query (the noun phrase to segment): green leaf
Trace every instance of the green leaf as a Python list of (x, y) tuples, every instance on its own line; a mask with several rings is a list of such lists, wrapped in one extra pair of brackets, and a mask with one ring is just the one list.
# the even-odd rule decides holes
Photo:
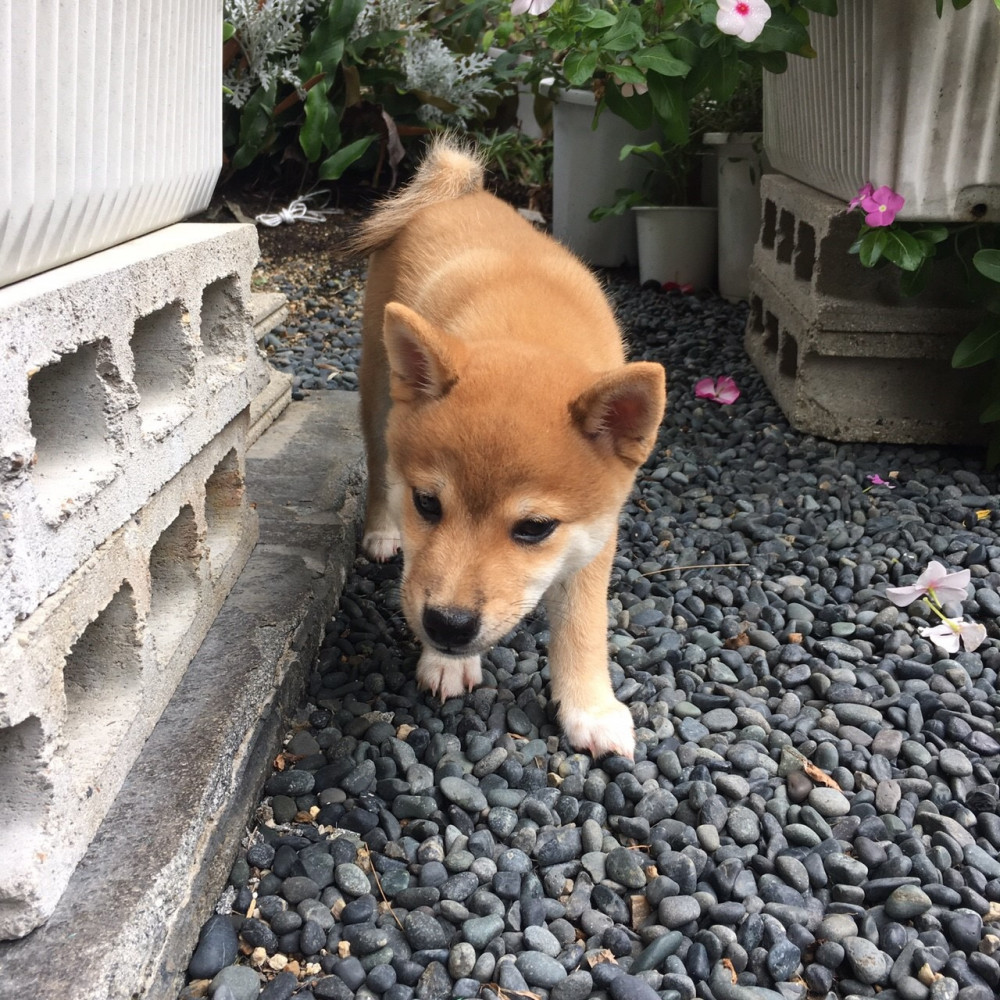
[(299, 131), (299, 144), (310, 163), (318, 160), (323, 150), (324, 138), (332, 110), (327, 95), (329, 84), (325, 79), (315, 85), (308, 91), (304, 104), (305, 120)]
[(364, 8), (365, 0), (333, 0), (327, 6), (325, 15), (319, 20), (302, 49), (300, 57), (300, 77), (307, 80), (315, 71), (314, 67), (319, 64), (325, 72), (332, 72), (341, 61), (349, 34), (360, 12)]
[(649, 127), (653, 119), (653, 106), (649, 93), (635, 94), (627, 98), (622, 95), (618, 86), (609, 80), (605, 86), (604, 101), (608, 109), (614, 114), (626, 121), (638, 130), (643, 130)]
[(651, 154), (662, 158), (664, 155), (664, 151), (659, 142), (653, 141), (646, 144), (627, 144), (622, 147), (619, 154), (619, 160), (622, 161), (626, 160), (628, 156), (633, 155)]
[(364, 154), (377, 137), (372, 135), (356, 141), (342, 148), (324, 161), (319, 169), (319, 178), (323, 180), (335, 180), (340, 178), (346, 169)]
[(1000, 357), (1000, 321), (995, 317), (988, 317), (962, 339), (955, 349), (951, 363), (954, 368), (963, 368), (972, 367)]
[(654, 72), (650, 72), (647, 78), (649, 93), (654, 110), (662, 128), (665, 139), (670, 143), (683, 146), (689, 139), (689, 103), (684, 97), (681, 81), (677, 78), (664, 77)]
[(758, 60), (763, 69), (776, 74), (780, 74), (786, 71), (788, 63), (788, 57), (786, 52), (777, 51), (760, 53)]
[(984, 249), (977, 252), (973, 257), (973, 265), (978, 272), (991, 281), (1000, 282), (1000, 249)]
[(870, 229), (861, 235), (857, 243), (860, 264), (869, 268), (874, 266), (882, 257), (887, 241), (887, 232), (883, 229)]
[(641, 69), (654, 71), (666, 77), (682, 77), (687, 76), (691, 69), (690, 65), (682, 60), (675, 57), (666, 45), (661, 44), (637, 51), (632, 57), (633, 64)]
[(633, 52), (641, 48), (645, 40), (645, 35), (637, 8), (626, 6), (621, 9), (614, 25), (600, 36), (599, 41), (600, 46), (603, 50), (613, 52)]
[(570, 84), (579, 87), (590, 81), (597, 67), (598, 59), (598, 54), (596, 50), (577, 50), (568, 54), (563, 65), (563, 72)]
[(579, 11), (579, 22), (589, 28), (602, 30), (610, 28), (614, 26), (617, 20), (616, 16), (609, 11), (601, 8), (591, 7), (582, 7)]
[(234, 25), (228, 22), (224, 22), (223, 27), (223, 42), (230, 40), (235, 34), (236, 30)]
[(267, 88), (261, 87), (254, 92), (245, 104), (240, 117), (239, 145), (233, 156), (232, 162), (234, 169), (241, 169), (249, 165), (261, 151), (268, 139), (272, 125), (277, 83), (273, 79)]
[(634, 206), (643, 203), (645, 199), (642, 193), (625, 189), (620, 189), (616, 191), (617, 200), (611, 205), (597, 207), (589, 213), (588, 218), (592, 221), (597, 222), (607, 217), (623, 215), (629, 209)]
[(645, 74), (634, 66), (625, 64), (619, 64), (609, 67), (609, 72), (613, 74), (614, 78), (621, 84), (645, 85), (646, 79)]
[(1000, 398), (991, 403), (980, 413), (979, 422), (985, 424), (1000, 421)]
[(949, 235), (949, 231), (947, 227), (942, 225), (929, 225), (913, 231), (914, 237), (923, 241), (936, 244), (941, 243), (948, 239)]
[(894, 227), (886, 227), (886, 240), (883, 252), (886, 258), (905, 271), (914, 271), (918, 269), (925, 259), (927, 255), (926, 245), (915, 239), (913, 235), (905, 230)]
[(900, 289), (903, 295), (910, 297), (917, 295), (926, 288), (928, 277), (929, 267), (925, 265), (920, 267), (913, 271), (902, 271), (900, 274)]
[(779, 8), (774, 10), (754, 45), (760, 51), (779, 51), (797, 53), (809, 48), (809, 38), (807, 29), (794, 17), (785, 10)]

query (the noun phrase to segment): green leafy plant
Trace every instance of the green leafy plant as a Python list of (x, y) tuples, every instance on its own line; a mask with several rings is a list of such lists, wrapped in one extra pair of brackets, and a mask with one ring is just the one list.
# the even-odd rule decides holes
[(888, 263), (900, 269), (900, 290), (906, 295), (916, 295), (925, 288), (935, 266), (950, 260), (956, 262), (964, 279), (962, 292), (969, 305), (982, 311), (982, 319), (955, 347), (951, 361), (952, 367), (961, 369), (987, 365), (993, 365), (990, 387), (979, 416), (980, 423), (994, 425), (988, 448), (987, 463), (991, 468), (1000, 465), (1000, 225), (989, 223), (966, 223), (953, 225), (900, 222), (896, 217), (905, 200), (885, 185), (877, 189), (869, 182), (861, 188), (849, 207), (865, 211), (865, 222), (849, 251), (857, 256), (863, 266), (871, 268)]
[(275, 163), (290, 159), (301, 161), (320, 180), (337, 179), (381, 137), (393, 153), (402, 149), (398, 136), (409, 131), (423, 132), (434, 125), (464, 126), (489, 118), (495, 93), (491, 58), (477, 49), (456, 45), (441, 5), (413, 0), (226, 0), (224, 35), (225, 106), (224, 141), (231, 173), (266, 159)]
[[(760, 0), (655, 0), (636, 4), (606, 0), (590, 3), (579, 0), (555, 0), (544, 14), (528, 14), (520, 20), (521, 33), (508, 32), (517, 52), (531, 57), (523, 72), (526, 80), (535, 86), (544, 77), (553, 77), (556, 87), (591, 87), (595, 94), (595, 117), (607, 109), (641, 129), (657, 124), (667, 145), (684, 146), (690, 138), (694, 103), (707, 99), (724, 105), (731, 100), (749, 70), (783, 72), (789, 55), (814, 56), (808, 30), (811, 14), (836, 15), (836, 0), (777, 0), (769, 6)], [(514, 0), (513, 9), (539, 10), (548, 0), (536, 6)]]
[(335, 179), (375, 141), (372, 134), (345, 144), (341, 123), (350, 92), (349, 63), (345, 62), (351, 33), (365, 0), (266, 0), (227, 0), (224, 56), (227, 91), (224, 142), (232, 171), (244, 169), (265, 153), (283, 151), (291, 132), (308, 164), (316, 164), (319, 179)]

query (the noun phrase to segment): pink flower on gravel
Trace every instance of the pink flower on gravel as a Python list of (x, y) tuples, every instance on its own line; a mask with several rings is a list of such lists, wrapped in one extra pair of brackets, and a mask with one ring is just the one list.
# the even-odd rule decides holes
[(873, 486), (884, 486), (890, 489), (896, 488), (896, 483), (890, 480), (883, 479), (878, 473), (874, 474), (870, 474), (865, 477)]
[(861, 205), (863, 200), (870, 197), (874, 194), (874, 187), (871, 182), (867, 182), (863, 187), (859, 188), (857, 196), (849, 202), (849, 210), (853, 210)]
[(866, 213), (865, 221), (868, 226), (873, 227), (889, 226), (894, 220), (896, 215), (903, 206), (905, 199), (887, 186), (883, 185), (860, 199), (860, 205)]
[(709, 399), (724, 405), (731, 405), (740, 397), (740, 391), (732, 377), (728, 376), (720, 376), (717, 380), (707, 377), (698, 381), (695, 386), (695, 394), (697, 398)]
[(951, 653), (958, 652), (960, 642), (968, 652), (974, 651), (985, 639), (987, 634), (984, 625), (964, 621), (958, 623), (947, 620), (936, 626), (919, 629), (920, 634), (946, 652)]
[(885, 594), (895, 606), (906, 607), (927, 593), (940, 604), (953, 603), (960, 603), (966, 598), (971, 572), (967, 569), (950, 574), (945, 566), (936, 560), (932, 560), (918, 578), (916, 584), (902, 587), (888, 587)]
[(752, 42), (757, 39), (771, 15), (771, 7), (763, 0), (718, 0), (718, 11), (716, 17), (716, 26), (723, 33), (735, 36), (745, 42)]
[(513, 0), (510, 9), (512, 14), (517, 15), (528, 13), (536, 16), (547, 12), (554, 4), (556, 0)]

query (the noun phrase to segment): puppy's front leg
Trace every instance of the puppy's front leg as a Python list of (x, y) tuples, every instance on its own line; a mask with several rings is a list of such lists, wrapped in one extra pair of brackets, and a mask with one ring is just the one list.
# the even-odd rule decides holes
[(549, 656), (552, 696), (559, 702), (559, 720), (573, 748), (589, 750), (595, 758), (607, 752), (617, 753), (630, 758), (634, 756), (635, 740), (633, 720), (627, 707), (616, 699), (610, 681), (607, 659), (607, 591), (615, 545), (613, 536), (599, 555), (545, 598), (551, 629)]
[(482, 681), (481, 659), (480, 655), (468, 656), (457, 656), (444, 654), (425, 646), (422, 651), (417, 666), (417, 677), (418, 685), (438, 695), (442, 700), (463, 694), (467, 690), (471, 690)]

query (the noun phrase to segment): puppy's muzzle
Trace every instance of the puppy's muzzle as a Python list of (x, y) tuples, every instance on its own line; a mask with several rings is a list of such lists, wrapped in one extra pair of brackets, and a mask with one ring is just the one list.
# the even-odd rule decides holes
[(481, 618), (477, 612), (459, 607), (438, 608), (427, 605), (423, 612), (421, 623), (428, 640), (442, 652), (459, 654), (467, 652), (480, 632), (481, 626)]

